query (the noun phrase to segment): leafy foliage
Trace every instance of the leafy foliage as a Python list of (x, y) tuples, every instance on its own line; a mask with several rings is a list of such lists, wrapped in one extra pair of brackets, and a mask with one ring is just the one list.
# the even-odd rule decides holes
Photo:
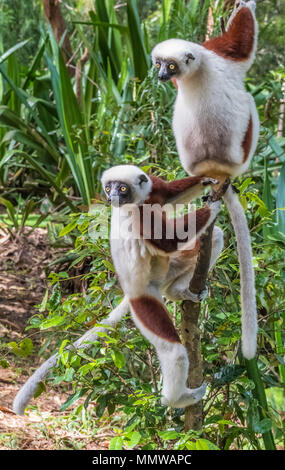
[[(284, 137), (276, 137), (285, 74), (280, 58), (284, 36), (281, 16), (271, 14), (280, 6), (268, 0), (258, 5), (260, 28), (260, 52), (246, 84), (256, 101), (261, 121), (261, 134), (256, 155), (247, 174), (236, 182), (249, 223), (253, 247), (259, 317), (259, 352), (257, 368), (244, 362), (240, 352), (239, 270), (232, 227), (226, 210), (218, 217), (225, 234), (225, 248), (210, 278), (210, 294), (203, 307), (201, 322), (203, 356), (208, 387), (205, 403), (205, 420), (202, 432), (183, 433), (183, 412), (160, 406), (159, 394), (161, 386), (157, 359), (146, 340), (137, 332), (129, 318), (124, 319), (119, 328), (102, 335), (88, 349), (77, 353), (64, 349), (79, 335), (104, 318), (122, 299), (114, 272), (107, 239), (93, 240), (89, 231), (96, 217), (85, 211), (94, 198), (99, 199), (101, 172), (114, 163), (135, 163), (152, 172), (169, 179), (185, 176), (179, 162), (171, 127), (172, 110), (176, 92), (171, 84), (159, 84), (150, 63), (149, 53), (156, 42), (173, 36), (200, 41), (204, 38), (209, 2), (163, 0), (159, 6), (151, 1), (138, 3), (128, 0), (126, 6), (118, 6), (114, 0), (97, 1), (87, 15), (73, 7), (65, 12), (76, 60), (68, 64), (64, 62), (61, 49), (48, 25), (41, 28), (39, 44), (25, 42), (26, 35), (4, 40), (6, 45), (0, 58), (0, 182), (2, 186), (1, 208), (6, 207), (5, 224), (18, 230), (25, 224), (32, 211), (48, 199), (51, 207), (62, 204), (61, 224), (49, 221), (49, 229), (60, 242), (67, 238), (73, 243), (73, 249), (64, 256), (70, 266), (63, 271), (49, 273), (50, 286), (26, 330), (40, 329), (46, 338), (39, 353), (47, 356), (59, 347), (62, 354), (58, 367), (49, 374), (54, 384), (67, 384), (73, 390), (61, 410), (67, 410), (79, 400), (77, 416), (94, 408), (97, 422), (109, 420), (116, 435), (110, 442), (110, 449), (133, 448), (137, 446), (144, 449), (172, 448), (177, 449), (257, 449), (265, 447), (261, 437), (273, 430), (275, 441), (281, 446), (284, 433), (282, 418), (283, 402), (282, 395), (285, 376), (284, 351), (285, 210), (284, 190), (285, 176)], [(72, 269), (85, 264), (89, 268), (79, 279), (86, 287), (85, 291), (65, 295), (64, 287), (72, 277)], [(17, 344), (11, 342), (9, 348), (20, 358), (32, 353), (32, 345), (30, 338)], [(88, 59), (81, 69), (79, 85), (69, 71), (77, 64), (87, 46), (89, 53)], [(223, 13), (223, 2), (211, 2), (216, 26)], [(264, 402), (256, 394), (256, 373), (265, 389)], [(175, 313), (176, 326), (180, 325), (180, 310), (169, 301), (168, 308)], [(33, 51), (33, 60), (21, 62), (22, 55), (26, 50)], [(41, 213), (48, 218), (50, 210)], [(8, 367), (4, 358), (1, 366)], [(276, 27), (280, 34), (272, 34)], [(45, 390), (42, 384), (38, 393)]]

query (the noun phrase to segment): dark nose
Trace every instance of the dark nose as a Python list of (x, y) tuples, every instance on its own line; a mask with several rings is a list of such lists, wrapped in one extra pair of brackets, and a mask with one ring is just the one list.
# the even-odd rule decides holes
[(119, 207), (121, 204), (121, 198), (119, 196), (115, 195), (110, 195), (108, 198), (108, 203), (115, 207)]
[(165, 82), (166, 80), (167, 82), (170, 78), (168, 74), (166, 73), (162, 73), (164, 72), (158, 74), (158, 79)]

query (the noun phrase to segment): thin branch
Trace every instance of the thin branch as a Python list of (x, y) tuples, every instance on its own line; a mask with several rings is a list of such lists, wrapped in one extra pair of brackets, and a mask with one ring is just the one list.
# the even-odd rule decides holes
[[(200, 333), (198, 324), (199, 316), (201, 308), (201, 304), (187, 300), (182, 303), (182, 317), (181, 326), (183, 341), (187, 351), (190, 363), (188, 379), (188, 387), (195, 388), (201, 386), (203, 379), (203, 360), (201, 352), (201, 348)], [(197, 294), (201, 292), (205, 289), (210, 262), (212, 242), (212, 234), (215, 221), (208, 228), (205, 234), (200, 237), (200, 249), (198, 258), (193, 277), (192, 277), (189, 288), (192, 292)], [(202, 428), (203, 418), (203, 409), (202, 400), (200, 402), (185, 409), (185, 419), (184, 424), (186, 433), (190, 429), (199, 430)], [(227, 190), (230, 183), (229, 177), (225, 179), (220, 185), (216, 191), (210, 195), (212, 201), (217, 201), (221, 199)]]

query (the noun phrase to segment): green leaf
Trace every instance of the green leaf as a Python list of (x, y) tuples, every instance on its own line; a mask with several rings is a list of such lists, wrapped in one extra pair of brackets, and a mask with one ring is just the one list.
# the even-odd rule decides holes
[(23, 357), (27, 357), (29, 355), (33, 352), (33, 344), (31, 339), (29, 338), (25, 338), (21, 343), (20, 341), (19, 346), (16, 342), (12, 342), (8, 343), (8, 346), (12, 349), (14, 354), (17, 356)]
[(129, 433), (127, 437), (127, 447), (129, 448), (133, 448), (137, 445), (138, 445), (141, 439), (141, 435), (138, 431), (134, 431), (134, 432)]
[(9, 362), (5, 359), (0, 359), (0, 367), (3, 367), (1, 368), (6, 369), (10, 367), (10, 366)]
[(78, 371), (78, 373), (82, 376), (84, 376), (90, 371), (96, 367), (96, 363), (94, 362), (90, 363), (89, 363), (82, 366), (80, 368)]
[(189, 10), (190, 12), (192, 17), (195, 18), (197, 11), (197, 10), (199, 6), (200, 0), (192, 0), (190, 1)]
[(242, 195), (240, 195), (239, 198), (241, 204), (244, 210), (246, 211), (247, 209), (248, 203), (247, 205), (247, 200), (246, 196)]
[[(276, 203), (276, 207), (280, 209), (285, 207), (285, 189), (284, 191), (285, 185), (285, 161), (282, 166), (278, 183), (277, 194)], [(285, 211), (281, 210), (277, 210), (277, 220), (278, 224), (277, 231), (279, 231), (285, 234)]]
[(44, 383), (42, 381), (40, 382), (39, 382), (36, 390), (34, 394), (34, 398), (36, 398), (42, 394), (42, 393), (46, 391), (46, 387)]
[(179, 435), (175, 430), (171, 430), (169, 431), (162, 431), (158, 432), (158, 434), (162, 440), (166, 441), (169, 440), (177, 439), (179, 436)]
[(50, 318), (45, 321), (40, 325), (40, 329), (42, 330), (50, 328), (61, 325), (62, 324), (66, 321), (65, 320), (64, 318), (59, 316), (57, 316)]
[(102, 417), (103, 414), (107, 405), (107, 396), (105, 395), (102, 396), (98, 398), (100, 399), (97, 399), (96, 410), (96, 415), (98, 418)]
[(82, 389), (77, 391), (76, 393), (72, 394), (60, 408), (60, 411), (64, 411), (73, 404), (80, 398), (88, 391), (88, 388), (84, 388)]
[(37, 112), (30, 106), (29, 101), (29, 96), (24, 90), (20, 89), (12, 79), (8, 76), (4, 67), (0, 63), (0, 72), (8, 83), (14, 92), (17, 97), (21, 102), (27, 109), (39, 127), (45, 139), (50, 146), (56, 152), (53, 142), (45, 126), (41, 120), (38, 116)]
[(118, 436), (113, 438), (112, 438), (109, 445), (109, 450), (122, 450), (123, 446), (123, 441), (122, 437)]
[(208, 440), (206, 439), (198, 439), (196, 442), (196, 449), (199, 450), (220, 450), (217, 446)]
[(150, 63), (150, 59), (146, 52), (142, 34), (140, 22), (136, 0), (127, 0), (127, 11), (129, 32), (131, 45), (133, 62), (135, 74), (136, 77), (142, 80), (146, 77)]
[(277, 157), (279, 157), (283, 155), (283, 151), (278, 142), (274, 136), (272, 136), (269, 140), (269, 144), (271, 148)]
[(6, 207), (8, 215), (9, 215), (10, 219), (14, 225), (14, 226), (17, 230), (19, 226), (16, 214), (15, 209), (13, 205), (10, 201), (0, 197), (0, 204), (4, 205)]
[(74, 221), (70, 223), (60, 231), (59, 236), (60, 237), (61, 237), (67, 234), (73, 230), (76, 226), (77, 224), (77, 220)]
[(53, 290), (49, 300), (48, 305), (50, 309), (54, 310), (59, 306), (61, 299), (61, 293), (59, 287), (58, 289), (58, 285), (53, 286)]
[(71, 367), (68, 367), (65, 372), (64, 376), (64, 380), (67, 382), (71, 382), (73, 379), (75, 371), (75, 369)]
[(268, 418), (266, 418), (254, 424), (254, 430), (255, 432), (263, 434), (270, 431), (272, 428), (272, 420)]
[(123, 353), (117, 350), (112, 350), (111, 353), (112, 358), (114, 363), (119, 369), (123, 367), (124, 366), (126, 361), (125, 362), (125, 357)]
[(115, 272), (115, 270), (113, 264), (111, 263), (107, 260), (103, 260), (103, 264), (109, 271), (114, 272)]
[(220, 387), (224, 385), (229, 384), (233, 382), (244, 373), (245, 369), (244, 367), (237, 365), (232, 364), (234, 365), (228, 365), (224, 367), (221, 368), (219, 372), (214, 375), (213, 387)]
[(22, 41), (18, 43), (14, 46), (9, 49), (3, 54), (0, 57), (0, 64), (4, 62), (8, 57), (21, 48), (27, 44), (31, 39), (27, 39), (27, 40)]

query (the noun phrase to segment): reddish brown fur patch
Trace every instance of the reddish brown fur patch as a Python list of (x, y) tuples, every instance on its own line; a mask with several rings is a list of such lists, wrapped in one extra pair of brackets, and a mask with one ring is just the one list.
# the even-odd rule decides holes
[(209, 40), (203, 43), (202, 46), (214, 52), (218, 55), (234, 61), (243, 61), (249, 59), (254, 43), (255, 26), (253, 16), (251, 11), (248, 7), (244, 7), (236, 14), (228, 30), (220, 36)]
[(242, 144), (242, 146), (244, 154), (243, 158), (243, 162), (244, 164), (249, 155), (252, 143), (253, 125), (252, 116), (250, 116), (249, 122)]
[(159, 337), (170, 342), (180, 343), (179, 337), (171, 319), (167, 311), (164, 307), (156, 298), (145, 295), (135, 299), (130, 299), (130, 303), (133, 309), (135, 314), (143, 325), (150, 331)]
[(147, 204), (156, 204), (164, 205), (167, 201), (172, 199), (187, 190), (201, 183), (202, 178), (198, 176), (182, 178), (182, 179), (169, 182), (164, 182), (161, 178), (154, 176), (150, 176), (152, 183), (152, 189), (148, 199), (144, 202)]
[[(211, 211), (209, 207), (205, 207), (196, 211), (195, 213), (191, 213), (188, 218), (188, 214), (182, 217), (172, 220), (173, 219), (168, 220), (166, 216), (165, 212), (161, 213), (160, 219), (158, 211), (146, 212), (145, 220), (150, 220), (150, 226), (144, 226), (144, 216), (143, 218), (144, 211), (151, 211), (151, 204), (145, 205), (139, 207), (140, 213), (140, 234), (142, 238), (164, 252), (169, 253), (176, 251), (179, 243), (186, 243), (188, 240), (187, 234), (184, 238), (179, 238), (179, 234), (187, 233), (191, 230), (194, 234), (194, 228), (191, 228), (190, 225), (196, 223), (196, 234), (207, 224)], [(169, 224), (174, 224), (173, 231), (169, 230), (167, 226)], [(160, 238), (156, 238), (156, 234), (160, 234)], [(170, 234), (172, 238), (167, 238)]]
[(195, 244), (195, 246), (193, 249), (181, 250), (179, 253), (179, 258), (183, 258), (188, 259), (193, 258), (197, 256), (200, 250), (200, 239), (198, 239)]

